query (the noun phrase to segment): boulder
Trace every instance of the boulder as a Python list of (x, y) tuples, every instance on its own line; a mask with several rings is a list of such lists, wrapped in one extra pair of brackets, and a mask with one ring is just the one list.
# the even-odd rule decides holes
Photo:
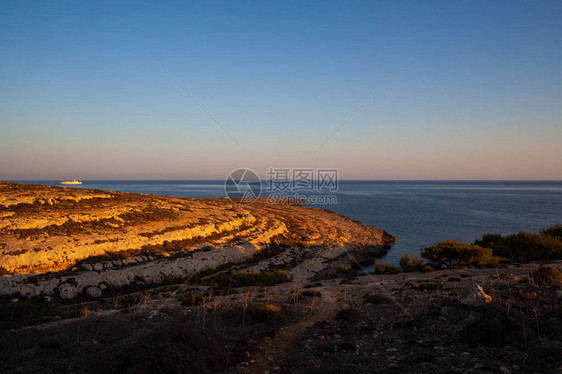
[(78, 292), (77, 288), (67, 283), (63, 283), (65, 284), (60, 285), (58, 289), (59, 295), (63, 300), (68, 300), (72, 299), (77, 296)]
[(81, 265), (83, 269), (87, 271), (91, 271), (93, 268), (91, 264), (88, 263), (84, 263)]
[(469, 289), (459, 301), (463, 305), (471, 307), (477, 307), (486, 305), (492, 301), (492, 297), (486, 294), (480, 285), (476, 284), (471, 288)]
[(87, 296), (94, 299), (98, 298), (102, 296), (102, 291), (100, 288), (96, 287), (88, 287), (85, 292)]

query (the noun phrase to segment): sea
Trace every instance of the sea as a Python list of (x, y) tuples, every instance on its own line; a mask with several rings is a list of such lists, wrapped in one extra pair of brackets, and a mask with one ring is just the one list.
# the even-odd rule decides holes
[[(562, 181), (340, 181), (336, 191), (329, 192), (336, 197), (322, 204), (309, 204), (314, 207), (327, 209), (350, 218), (385, 230), (396, 238), (396, 243), (381, 260), (396, 265), (403, 254), (419, 255), (422, 248), (444, 240), (456, 240), (470, 243), (487, 233), (511, 234), (522, 231), (537, 232), (546, 227), (562, 221)], [(136, 181), (84, 181), (82, 185), (72, 187), (184, 197), (222, 198), (226, 196), (224, 181)], [(49, 185), (59, 185), (59, 181), (24, 181), (30, 183)]]

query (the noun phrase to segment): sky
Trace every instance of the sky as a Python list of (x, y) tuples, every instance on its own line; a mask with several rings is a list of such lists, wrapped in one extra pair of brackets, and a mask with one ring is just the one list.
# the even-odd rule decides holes
[(85, 179), (222, 179), (236, 168), (249, 168), (264, 176), (269, 168), (337, 167), (340, 179), (562, 179), (562, 2), (558, 1), (511, 1), (316, 1), (136, 1), (132, 2), (4, 1), (0, 2), (0, 180)]

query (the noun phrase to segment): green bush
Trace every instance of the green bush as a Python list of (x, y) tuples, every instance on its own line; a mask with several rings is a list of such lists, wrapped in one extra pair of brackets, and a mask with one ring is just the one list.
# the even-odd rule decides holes
[(226, 289), (239, 287), (260, 286), (270, 286), (291, 281), (292, 277), (286, 274), (282, 269), (274, 272), (270, 272), (260, 273), (252, 271), (236, 272), (229, 275), (225, 274), (220, 274), (213, 277), (213, 281), (217, 289)]
[(562, 226), (561, 222), (551, 226), (547, 228), (542, 229), (540, 232), (541, 234), (558, 238), (562, 238)]
[(404, 254), (401, 258), (399, 262), (400, 267), (406, 272), (418, 271), (422, 271), (425, 267), (425, 263), (419, 258), (417, 256), (413, 258), (409, 255), (408, 254)]
[(356, 270), (352, 268), (352, 266), (348, 264), (349, 265), (342, 265), (337, 268), (336, 271), (339, 275), (350, 277), (356, 276), (358, 274)]
[(397, 267), (393, 265), (388, 264), (388, 263), (381, 262), (377, 259), (375, 259), (374, 262), (374, 273), (377, 274), (395, 274), (400, 273), (400, 268)]
[(444, 241), (423, 249), (421, 256), (429, 261), (438, 267), (444, 266), (448, 268), (473, 267), (491, 267), (498, 264), (499, 258), (494, 256), (491, 248), (484, 248), (480, 246), (451, 240), (452, 241)]
[(484, 234), (481, 240), (476, 240), (473, 244), (483, 247), (492, 249), (494, 255), (518, 261), (549, 260), (562, 259), (562, 238), (561, 234), (562, 226), (558, 224), (545, 229), (538, 234), (534, 233), (520, 232), (521, 233), (503, 236), (499, 234)]

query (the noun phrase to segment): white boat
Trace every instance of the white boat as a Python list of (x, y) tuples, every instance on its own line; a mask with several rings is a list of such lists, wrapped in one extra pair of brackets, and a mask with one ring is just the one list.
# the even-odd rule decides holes
[(64, 181), (60, 182), (60, 184), (67, 185), (81, 185), (82, 183), (81, 181), (73, 180), (71, 181)]

